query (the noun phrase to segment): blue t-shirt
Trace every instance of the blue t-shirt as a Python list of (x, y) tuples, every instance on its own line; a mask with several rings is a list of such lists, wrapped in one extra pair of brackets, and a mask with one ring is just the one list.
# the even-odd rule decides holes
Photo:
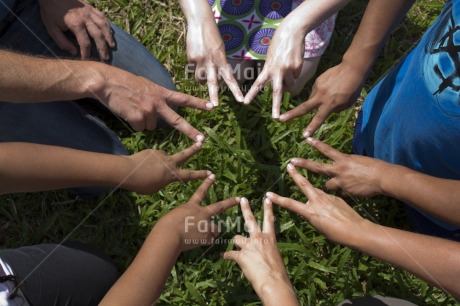
[(16, 0), (0, 0), (0, 21), (1, 21), (9, 15), (12, 8), (13, 8), (15, 1)]
[[(401, 165), (435, 177), (460, 180), (460, 31), (460, 0), (452, 0), (447, 2), (441, 14), (427, 32), (414, 50), (382, 79), (368, 95), (363, 106), (362, 142), (367, 155), (395, 164)], [(457, 228), (429, 216), (435, 222), (450, 230)]]

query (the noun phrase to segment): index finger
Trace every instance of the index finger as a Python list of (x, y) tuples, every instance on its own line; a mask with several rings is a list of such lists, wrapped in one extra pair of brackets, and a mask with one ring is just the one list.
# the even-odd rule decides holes
[(264, 202), (264, 212), (263, 231), (264, 233), (268, 233), (270, 234), (275, 233), (275, 218), (273, 214), (272, 203), (267, 197)]
[(250, 104), (251, 102), (259, 92), (265, 85), (268, 79), (268, 74), (265, 69), (265, 66), (261, 73), (251, 87), (249, 91), (244, 98), (244, 104)]
[(171, 156), (171, 158), (176, 165), (181, 165), (198, 152), (199, 152), (202, 146), (202, 142), (198, 142), (180, 152), (177, 153)]
[(227, 85), (237, 101), (241, 103), (242, 102), (244, 101), (244, 96), (242, 93), (237, 81), (236, 80), (233, 75), (233, 73), (229, 66), (227, 64), (227, 68), (223, 69), (221, 73), (223, 79)]
[(209, 212), (209, 217), (218, 215), (222, 213), (228, 209), (237, 205), (241, 202), (239, 197), (233, 197), (207, 206), (206, 208)]
[(281, 101), (282, 101), (283, 93), (283, 81), (282, 76), (278, 74), (274, 77), (272, 82), (273, 90), (273, 95), (272, 114), (272, 118), (275, 119), (279, 119), (280, 115)]
[(209, 93), (210, 99), (212, 103), (215, 107), (219, 105), (219, 100), (218, 93), (219, 85), (217, 76), (216, 67), (214, 66), (209, 66), (207, 70), (207, 82)]
[(242, 210), (243, 216), (245, 223), (245, 227), (248, 233), (251, 235), (254, 233), (256, 233), (260, 232), (260, 229), (250, 208), (248, 200), (246, 198), (242, 198), (240, 202), (241, 210)]
[(158, 112), (159, 116), (165, 120), (169, 124), (179, 131), (183, 133), (192, 140), (196, 142), (204, 142), (204, 135), (197, 130), (183, 118), (167, 106), (166, 106), (159, 109)]
[(287, 122), (294, 119), (304, 115), (310, 112), (317, 107), (317, 103), (314, 99), (310, 99), (296, 107), (280, 116), (280, 121), (283, 122)]
[(210, 102), (209, 101), (198, 98), (182, 93), (174, 91), (169, 91), (165, 98), (165, 101), (175, 105), (189, 107), (196, 109), (205, 110), (209, 110), (213, 109), (214, 105)]
[(289, 163), (287, 167), (288, 172), (293, 179), (297, 185), (308, 199), (313, 199), (316, 195), (317, 194), (316, 190), (313, 186), (303, 175), (299, 173), (293, 165)]
[(307, 139), (307, 143), (316, 149), (324, 155), (332, 160), (337, 160), (346, 155), (319, 140), (308, 137)]
[(212, 174), (211, 175), (207, 177), (194, 193), (191, 197), (188, 203), (199, 205), (203, 202), (207, 194), (207, 193), (214, 182), (215, 180), (215, 176), (216, 175)]

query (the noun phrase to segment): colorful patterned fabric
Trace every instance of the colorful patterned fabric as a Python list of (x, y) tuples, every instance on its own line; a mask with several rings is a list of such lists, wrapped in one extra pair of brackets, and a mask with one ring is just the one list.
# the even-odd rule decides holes
[[(269, 46), (275, 32), (279, 25), (288, 14), (304, 1), (301, 0), (208, 0), (212, 10), (226, 49), (227, 57), (235, 59), (251, 59), (264, 60), (268, 51)], [(324, 22), (314, 30), (307, 34), (305, 41), (305, 49), (304, 58), (308, 58), (321, 56), (329, 44), (335, 24), (336, 14)]]

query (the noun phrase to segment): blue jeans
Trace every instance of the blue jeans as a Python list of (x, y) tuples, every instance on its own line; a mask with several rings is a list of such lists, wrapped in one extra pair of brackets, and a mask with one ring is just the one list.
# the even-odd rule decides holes
[[(55, 101), (57, 102), (20, 104), (0, 102), (0, 142), (26, 142), (66, 147), (88, 151), (120, 155), (128, 155), (127, 151), (121, 143), (117, 135), (112, 131), (98, 118), (88, 113), (78, 105), (78, 101)], [(18, 18), (12, 22), (0, 39), (0, 48), (32, 55), (51, 57), (55, 58), (78, 59), (67, 52), (60, 49), (47, 32), (41, 20), (39, 4), (37, 0), (32, 0), (25, 8), (18, 12)], [(113, 35), (117, 46), (110, 51), (110, 57), (109, 64), (150, 80), (155, 83), (171, 90), (177, 90), (169, 74), (160, 62), (143, 46), (131, 36), (112, 24)], [(105, 189), (80, 189), (76, 192), (83, 195), (91, 195), (99, 193)], [(94, 42), (90, 53), (93, 60), (100, 60)], [(76, 43), (74, 36), (69, 32), (68, 37)], [(93, 102), (102, 106), (97, 100)]]
[[(23, 104), (17, 104), (0, 102), (0, 142), (26, 142), (60, 146), (95, 152), (123, 155), (129, 154), (121, 143), (117, 135), (112, 131), (99, 119), (89, 114), (75, 102), (56, 101), (51, 103)], [(32, 0), (30, 4), (18, 13), (20, 17), (13, 21), (7, 30), (0, 38), (0, 48), (35, 55), (60, 58), (76, 58), (69, 53), (60, 49), (48, 34), (41, 20), (39, 5), (36, 0)], [(110, 52), (110, 64), (117, 67), (146, 78), (159, 85), (172, 90), (176, 90), (169, 74), (159, 61), (144, 47), (132, 37), (114, 25), (112, 26), (117, 47)], [(91, 53), (92, 60), (100, 60), (93, 42)], [(69, 33), (69, 38), (73, 38)]]

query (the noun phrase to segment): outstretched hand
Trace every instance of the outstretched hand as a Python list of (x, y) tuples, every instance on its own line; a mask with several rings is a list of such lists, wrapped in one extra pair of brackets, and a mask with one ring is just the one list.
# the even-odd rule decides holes
[[(193, 97), (189, 95), (169, 90), (154, 83), (144, 78), (136, 76), (120, 69), (106, 65), (101, 64), (103, 80), (91, 91), (96, 99), (100, 100), (105, 105), (116, 114), (129, 123), (135, 131), (152, 130), (156, 128), (157, 116), (161, 117), (164, 121), (183, 133), (195, 142), (200, 142), (204, 141), (204, 136), (183, 118), (170, 108), (168, 104), (193, 108), (203, 110), (213, 110), (213, 105), (208, 101)], [(104, 78), (104, 75), (110, 75), (110, 78)]]
[(283, 22), (276, 31), (274, 36), (270, 44), (263, 70), (261, 72), (244, 99), (244, 104), (249, 104), (264, 87), (271, 80), (273, 93), (272, 115), (273, 119), (279, 119), (283, 92), (291, 89), (302, 70), (304, 50), (304, 39), (305, 35), (298, 35), (299, 33), (291, 23)]
[(165, 235), (173, 234), (177, 234), (179, 243), (179, 250), (180, 252), (196, 248), (200, 246), (211, 244), (215, 238), (219, 235), (218, 226), (212, 221), (212, 217), (220, 214), (232, 207), (238, 205), (240, 198), (236, 197), (231, 198), (206, 206), (201, 206), (208, 192), (215, 180), (215, 176), (211, 173), (195, 192), (187, 203), (180, 206), (174, 209), (159, 220), (155, 228), (164, 230)]
[(211, 171), (201, 170), (191, 170), (179, 169), (179, 166), (183, 164), (194, 155), (198, 153), (202, 145), (201, 143), (196, 143), (188, 148), (171, 156), (166, 155), (165, 151), (151, 150), (145, 150), (130, 156), (124, 157), (128, 160), (129, 164), (125, 181), (122, 185), (123, 188), (129, 190), (142, 194), (151, 194), (161, 189), (167, 185), (173, 182), (179, 181), (184, 183), (193, 180), (203, 179), (211, 175)]
[(331, 113), (342, 111), (352, 106), (356, 101), (360, 95), (366, 75), (360, 72), (355, 70), (353, 66), (343, 62), (341, 64), (330, 69), (317, 78), (313, 86), (312, 92), (308, 100), (302, 104), (280, 116), (280, 122), (287, 122), (293, 119), (304, 115), (316, 109), (317, 111), (314, 117), (303, 133), (304, 138), (312, 136), (315, 132), (325, 121)]
[(275, 204), (299, 214), (312, 224), (315, 228), (330, 240), (341, 244), (352, 245), (359, 237), (362, 230), (362, 225), (365, 220), (341, 198), (326, 193), (312, 186), (310, 182), (301, 174), (295, 168), (292, 164), (288, 164), (288, 172), (302, 192), (307, 197), (308, 201), (303, 203), (296, 200), (280, 196), (272, 192), (267, 193), (267, 198)]
[(239, 265), (257, 293), (265, 305), (298, 305), (298, 302), (289, 279), (276, 242), (275, 229), (275, 219), (272, 209), (272, 204), (269, 199), (264, 201), (264, 214), (263, 229), (261, 230), (255, 219), (248, 202), (247, 198), (242, 198), (240, 204), (245, 222), (245, 226), (250, 236), (249, 238), (238, 235), (233, 238), (235, 246), (241, 250), (237, 251), (229, 251), (223, 254), (223, 258), (229, 260), (233, 260)]
[(213, 18), (211, 20), (203, 19), (202, 24), (196, 25), (191, 24), (188, 29), (187, 36), (187, 54), (189, 62), (195, 65), (195, 78), (198, 83), (207, 83), (209, 92), (210, 99), (214, 106), (219, 106), (219, 100), (218, 96), (219, 88), (219, 76), (221, 76), (238, 102), (243, 102), (244, 97), (234, 76), (231, 68), (227, 61), (224, 44)]
[(371, 197), (377, 195), (383, 194), (381, 183), (381, 179), (392, 165), (380, 160), (368, 157), (357, 155), (348, 155), (343, 153), (318, 140), (312, 138), (308, 138), (307, 143), (332, 160), (333, 164), (327, 163), (321, 163), (309, 160), (298, 158), (291, 159), (292, 164), (316, 173), (325, 175), (330, 178), (326, 183), (326, 187), (330, 190), (341, 190), (343, 194), (364, 197)]
[[(104, 14), (92, 6), (80, 0), (39, 0), (41, 17), (44, 25), (50, 36), (62, 50), (70, 52), (75, 57), (78, 53), (78, 47), (82, 59), (88, 59), (90, 55), (91, 45), (91, 39), (93, 39), (100, 55), (101, 59), (106, 60), (110, 59), (108, 49), (116, 47), (109, 21)], [(74, 34), (79, 46), (75, 46), (64, 34), (69, 30)]]

